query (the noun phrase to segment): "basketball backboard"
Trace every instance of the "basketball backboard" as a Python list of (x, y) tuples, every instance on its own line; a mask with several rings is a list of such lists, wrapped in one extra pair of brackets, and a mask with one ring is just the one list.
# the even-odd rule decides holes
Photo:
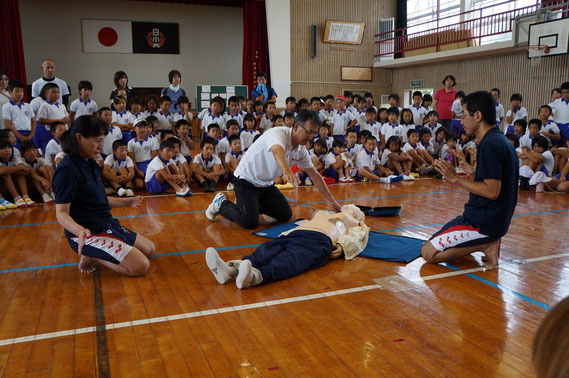
[(569, 18), (562, 19), (557, 19), (529, 25), (528, 50), (528, 58), (537, 58), (545, 56), (549, 56), (567, 54), (569, 50)]

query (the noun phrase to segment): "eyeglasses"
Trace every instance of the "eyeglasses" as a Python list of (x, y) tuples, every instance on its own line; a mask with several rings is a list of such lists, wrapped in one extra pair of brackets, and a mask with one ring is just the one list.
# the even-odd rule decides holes
[(472, 116), (476, 113), (474, 112), (465, 112), (467, 113), (463, 113), (461, 116), (461, 119), (465, 119), (465, 118), (467, 115)]
[(315, 129), (314, 131), (306, 129), (302, 124), (301, 126), (302, 128), (309, 137), (311, 137), (315, 135), (317, 131)]

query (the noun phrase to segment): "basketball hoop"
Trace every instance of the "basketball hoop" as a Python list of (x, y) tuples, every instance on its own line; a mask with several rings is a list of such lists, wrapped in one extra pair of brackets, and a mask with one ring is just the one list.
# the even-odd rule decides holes
[(529, 45), (527, 46), (528, 52), (528, 56), (531, 60), (531, 64), (533, 67), (538, 66), (541, 64), (541, 60), (544, 56), (548, 56), (551, 51), (551, 50), (550, 46), (546, 45)]

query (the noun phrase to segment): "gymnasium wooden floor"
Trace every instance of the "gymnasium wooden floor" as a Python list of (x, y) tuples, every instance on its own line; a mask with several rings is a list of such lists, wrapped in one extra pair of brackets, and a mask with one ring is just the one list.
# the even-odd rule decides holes
[[(324, 267), (291, 279), (241, 291), (233, 283), (219, 286), (206, 267), (203, 252), (207, 246), (218, 247), (224, 259), (235, 259), (249, 253), (266, 240), (225, 220), (209, 223), (203, 212), (214, 195), (196, 193), (188, 199), (169, 196), (147, 197), (140, 208), (112, 210), (124, 225), (152, 239), (159, 250), (146, 277), (124, 278), (104, 268), (92, 275), (82, 275), (75, 266), (79, 258), (71, 251), (56, 220), (53, 205), (0, 213), (0, 376), (111, 376), (115, 377), (252, 376), (465, 376), (504, 377), (531, 376), (530, 354), (533, 336), (547, 309), (569, 294), (569, 247), (567, 241), (569, 195), (522, 193), (508, 234), (503, 241), (500, 269), (485, 271), (478, 255), (456, 261), (450, 266), (425, 264), (421, 257), (407, 265), (363, 258), (331, 261)], [(435, 178), (395, 184), (342, 184), (329, 187), (340, 202), (404, 207), (399, 217), (366, 219), (371, 229), (426, 239), (444, 223), (461, 212), (468, 193)], [(303, 187), (283, 192), (292, 204), (293, 218), (309, 217), (314, 209), (328, 208), (316, 189)]]

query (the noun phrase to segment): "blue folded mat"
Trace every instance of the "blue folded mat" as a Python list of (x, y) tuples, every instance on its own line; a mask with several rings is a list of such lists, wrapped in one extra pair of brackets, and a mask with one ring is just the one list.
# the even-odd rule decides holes
[[(357, 256), (371, 258), (380, 259), (393, 262), (408, 263), (421, 256), (420, 250), (425, 241), (420, 239), (383, 233), (375, 231), (370, 231), (367, 247)], [(296, 223), (302, 220), (302, 218), (290, 223), (280, 225), (260, 231), (254, 232), (255, 235), (268, 238), (275, 239), (283, 232), (293, 229), (300, 224)]]

